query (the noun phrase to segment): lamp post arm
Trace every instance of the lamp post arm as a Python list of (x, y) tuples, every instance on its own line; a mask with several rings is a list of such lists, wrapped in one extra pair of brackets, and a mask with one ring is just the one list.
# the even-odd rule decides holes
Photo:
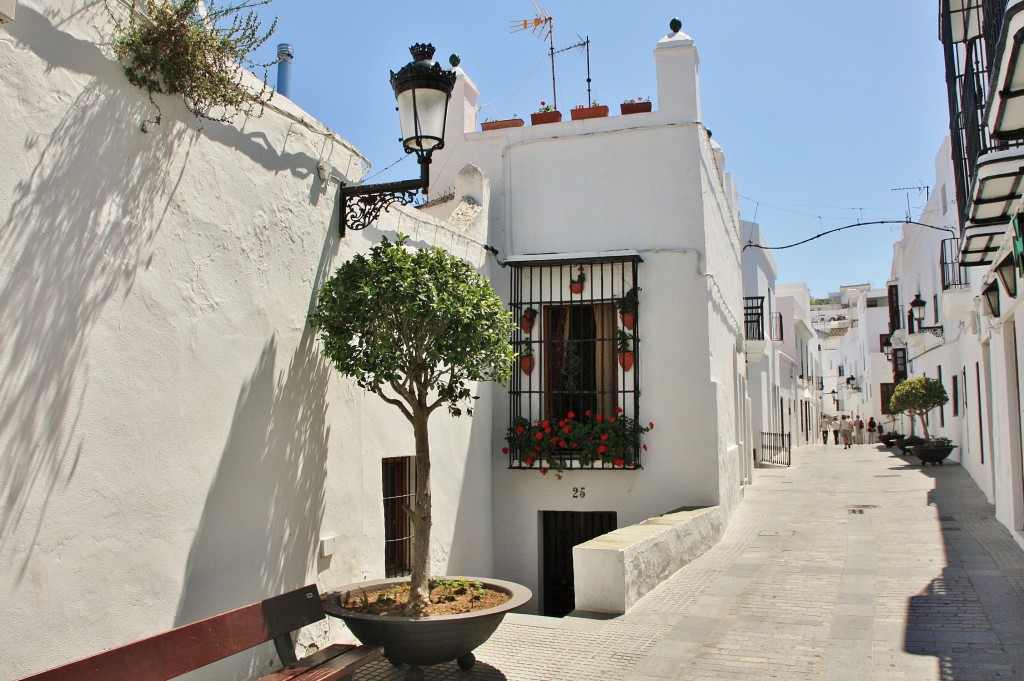
[(431, 161), (430, 154), (417, 155), (421, 173), (418, 179), (362, 185), (350, 185), (342, 184), (339, 188), (339, 235), (343, 239), (347, 230), (363, 230), (379, 217), (380, 212), (397, 202), (403, 205), (410, 205), (418, 192), (429, 188), (429, 166)]

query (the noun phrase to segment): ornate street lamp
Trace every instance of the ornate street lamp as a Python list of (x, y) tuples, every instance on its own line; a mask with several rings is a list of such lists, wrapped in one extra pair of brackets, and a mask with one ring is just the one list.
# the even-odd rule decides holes
[(891, 334), (886, 336), (884, 343), (882, 344), (882, 348), (886, 358), (889, 362), (892, 359), (893, 347), (891, 340)]
[(1002, 282), (1008, 296), (1015, 299), (1017, 295), (1017, 273), (1013, 255), (1009, 255), (994, 269)]
[(920, 293), (917, 293), (910, 304), (911, 312), (913, 318), (919, 330), (924, 320), (925, 314), (925, 308), (927, 304), (921, 297)]
[[(347, 229), (362, 230), (376, 220), (382, 210), (396, 202), (405, 205), (411, 204), (419, 190), (427, 191), (429, 184), (429, 166), (433, 152), (443, 148), (448, 105), (456, 79), (455, 71), (445, 71), (433, 58), (435, 48), (429, 44), (417, 44), (409, 48), (414, 60), (396, 72), (391, 71), (391, 83), (397, 100), (403, 147), (406, 153), (415, 153), (420, 167), (421, 175), (419, 179), (367, 185), (341, 185), (339, 192), (339, 232), (343, 238)], [(449, 62), (454, 66), (458, 65), (458, 58), (454, 54)]]

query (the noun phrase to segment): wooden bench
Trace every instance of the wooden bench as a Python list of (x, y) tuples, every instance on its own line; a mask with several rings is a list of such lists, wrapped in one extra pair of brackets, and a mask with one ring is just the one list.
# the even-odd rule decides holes
[(314, 584), (300, 589), (187, 625), (24, 678), (22, 681), (164, 681), (273, 640), (283, 668), (263, 677), (258, 681), (332, 681), (346, 679), (358, 668), (382, 656), (382, 647), (335, 644), (299, 660), (295, 656), (290, 632), (326, 618), (319, 592)]

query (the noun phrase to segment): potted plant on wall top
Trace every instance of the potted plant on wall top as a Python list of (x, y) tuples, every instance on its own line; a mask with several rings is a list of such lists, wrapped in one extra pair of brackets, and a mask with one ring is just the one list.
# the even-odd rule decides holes
[(622, 115), (649, 112), (652, 110), (652, 104), (650, 100), (642, 97), (636, 97), (638, 98), (626, 100), (620, 104), (620, 111)]
[(579, 105), (575, 108), (570, 110), (572, 120), (581, 120), (593, 118), (608, 117), (609, 107), (605, 105), (601, 105), (596, 99), (588, 106)]
[(551, 105), (541, 99), (538, 111), (531, 114), (531, 124), (536, 125), (560, 122), (562, 118), (562, 114)]
[(513, 118), (497, 120), (487, 119), (481, 123), (481, 130), (485, 131), (508, 128), (515, 127), (522, 127), (524, 124), (524, 120), (513, 114)]
[[(428, 631), (424, 621), (447, 622), (449, 617), (419, 617), (430, 612), (429, 542), (432, 523), (428, 418), (442, 406), (453, 416), (472, 415), (470, 382), (493, 380), (503, 383), (509, 379), (514, 355), (508, 339), (515, 328), (510, 315), (488, 281), (465, 262), (437, 248), (410, 250), (403, 234), (394, 243), (385, 238), (366, 255), (359, 254), (340, 266), (319, 291), (316, 306), (308, 321), (319, 333), (323, 352), (337, 370), (400, 411), (412, 427), (415, 444), (415, 495), (412, 500), (412, 574), (409, 580), (407, 613), (417, 624), (400, 635), (387, 633), (386, 626), (408, 627), (404, 617), (357, 614), (346, 617), (341, 604), (333, 600), (324, 606), (344, 618), (352, 632), (366, 644), (385, 644), (385, 655), (393, 661), (435, 665), (441, 646), (428, 635), (410, 651), (415, 633)], [(520, 586), (518, 592), (502, 584), (515, 608), (529, 600), (529, 591)], [(477, 635), (472, 646), (446, 659), (464, 658), (480, 642)], [(455, 634), (444, 633), (444, 639), (455, 638)]]

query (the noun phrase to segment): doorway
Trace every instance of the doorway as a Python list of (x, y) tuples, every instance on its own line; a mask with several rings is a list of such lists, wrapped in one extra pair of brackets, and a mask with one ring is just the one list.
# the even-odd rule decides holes
[(542, 585), (543, 593), (542, 614), (546, 616), (563, 617), (571, 612), (575, 607), (574, 581), (572, 547), (617, 529), (617, 512), (590, 512), (542, 511)]

